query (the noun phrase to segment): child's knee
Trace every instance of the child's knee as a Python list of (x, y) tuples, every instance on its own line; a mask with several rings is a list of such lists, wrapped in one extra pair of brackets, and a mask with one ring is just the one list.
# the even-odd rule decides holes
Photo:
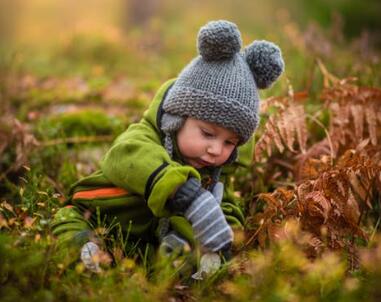
[(53, 220), (51, 224), (52, 234), (56, 237), (58, 246), (65, 245), (71, 245), (80, 246), (89, 240), (90, 240), (93, 235), (91, 227), (88, 222), (77, 208), (73, 206), (68, 206), (58, 210), (58, 212), (54, 215)]

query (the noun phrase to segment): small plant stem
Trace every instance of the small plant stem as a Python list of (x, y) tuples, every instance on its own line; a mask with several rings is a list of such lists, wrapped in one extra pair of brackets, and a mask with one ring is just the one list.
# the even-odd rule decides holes
[(332, 141), (330, 137), (329, 133), (325, 126), (316, 118), (313, 116), (309, 114), (306, 114), (306, 117), (310, 118), (313, 121), (323, 129), (326, 134), (326, 135), (330, 149), (331, 157), (330, 162), (331, 160), (331, 166), (333, 166), (333, 159), (335, 155), (334, 156), (334, 151)]
[(39, 148), (40, 147), (45, 147), (57, 145), (61, 144), (65, 144), (69, 143), (74, 144), (84, 143), (99, 142), (106, 142), (111, 141), (115, 137), (111, 135), (101, 135), (99, 136), (93, 136), (77, 137), (73, 137), (63, 138), (45, 141), (40, 142)]
[(375, 236), (376, 233), (381, 220), (381, 216), (380, 215), (376, 223), (374, 230), (373, 230), (369, 240), (370, 243), (372, 241), (374, 236)]
[(251, 243), (258, 234), (260, 230), (261, 230), (264, 224), (263, 222), (258, 228), (254, 234), (250, 237), (244, 245), (246, 247)]

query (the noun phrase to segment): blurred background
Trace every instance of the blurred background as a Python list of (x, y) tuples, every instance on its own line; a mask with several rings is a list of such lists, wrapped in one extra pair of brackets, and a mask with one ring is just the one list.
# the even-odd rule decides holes
[(197, 0), (193, 1), (175, 0), (85, 0), (81, 1), (65, 0), (52, 1), (46, 0), (2, 0), (0, 6), (0, 39), (3, 64), (10, 64), (15, 68), (26, 73), (32, 73), (40, 77), (52, 75), (94, 77), (104, 74), (108, 76), (123, 75), (136, 82), (160, 82), (169, 77), (175, 76), (188, 61), (196, 55), (195, 39), (199, 28), (209, 20), (226, 19), (233, 21), (239, 26), (245, 45), (256, 39), (267, 39), (272, 40), (280, 45), (284, 53), (287, 66), (287, 76), (294, 85), (302, 87), (311, 76), (311, 63), (316, 57), (320, 58), (340, 76), (357, 75), (371, 84), (375, 79), (371, 71), (363, 67), (364, 63), (379, 64), (378, 50), (381, 46), (381, 2), (377, 0), (358, 1), (354, 0), (313, 0), (309, 1), (295, 0), (284, 1), (276, 0), (217, 0)]

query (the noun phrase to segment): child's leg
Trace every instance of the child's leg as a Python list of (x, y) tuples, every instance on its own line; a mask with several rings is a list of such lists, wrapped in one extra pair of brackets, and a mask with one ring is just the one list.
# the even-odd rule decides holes
[(83, 216), (76, 206), (67, 206), (60, 209), (55, 215), (51, 224), (52, 232), (57, 239), (57, 256), (59, 260), (65, 267), (74, 263), (79, 259), (82, 246), (90, 241), (96, 241), (91, 225)]
[(62, 246), (73, 245), (81, 246), (88, 241), (92, 239), (93, 235), (92, 229), (90, 223), (83, 216), (77, 208), (73, 206), (67, 206), (60, 209), (55, 215), (51, 224), (53, 236), (54, 234), (57, 238), (58, 246)]
[[(187, 232), (184, 232), (187, 228), (178, 227), (179, 223), (173, 223), (173, 217), (170, 218), (162, 218), (159, 222), (159, 226), (156, 231), (159, 241), (159, 246), (157, 256), (158, 256), (156, 265), (156, 269), (161, 272), (167, 271), (172, 275), (174, 271), (178, 277), (183, 280), (188, 280), (197, 268), (197, 262), (192, 245)], [(166, 219), (167, 223), (163, 223)], [(181, 222), (179, 226), (182, 226)]]

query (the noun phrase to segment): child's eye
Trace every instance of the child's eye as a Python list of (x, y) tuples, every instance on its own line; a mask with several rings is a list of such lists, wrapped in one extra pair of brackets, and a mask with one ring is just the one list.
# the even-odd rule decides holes
[(203, 135), (204, 136), (208, 138), (210, 138), (214, 137), (214, 134), (204, 129), (201, 129), (201, 131)]
[(236, 143), (232, 141), (226, 141), (225, 144), (231, 146), (229, 145), (233, 146), (236, 146)]

